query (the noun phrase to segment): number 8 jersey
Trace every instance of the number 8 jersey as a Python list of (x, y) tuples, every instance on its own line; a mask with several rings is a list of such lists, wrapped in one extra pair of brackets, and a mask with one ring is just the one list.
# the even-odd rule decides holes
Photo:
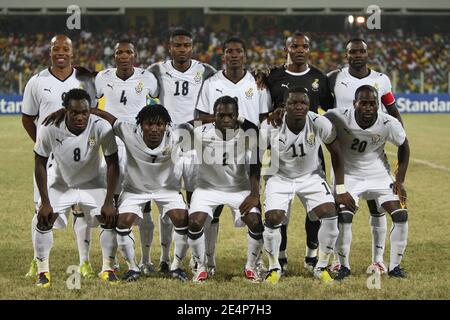
[(56, 162), (55, 183), (62, 183), (70, 188), (83, 187), (99, 188), (101, 186), (105, 186), (105, 175), (101, 168), (102, 149), (104, 156), (109, 156), (117, 152), (117, 145), (115, 141), (115, 137), (110, 124), (104, 120), (96, 116), (91, 114), (86, 128), (81, 134), (76, 135), (69, 131), (64, 120), (58, 128), (54, 125), (42, 126), (39, 132), (34, 149), (35, 153), (43, 157), (48, 158), (52, 152)]
[(393, 117), (385, 113), (378, 113), (378, 117), (375, 123), (369, 128), (363, 129), (358, 125), (355, 119), (355, 110), (353, 107), (344, 109), (333, 109), (328, 111), (325, 115), (335, 126), (339, 143), (344, 160), (344, 170), (345, 174), (366, 177), (381, 176), (385, 174), (390, 174), (390, 169), (388, 160), (384, 150), (386, 142), (389, 141), (396, 146), (402, 145), (406, 139), (406, 134), (400, 122)]

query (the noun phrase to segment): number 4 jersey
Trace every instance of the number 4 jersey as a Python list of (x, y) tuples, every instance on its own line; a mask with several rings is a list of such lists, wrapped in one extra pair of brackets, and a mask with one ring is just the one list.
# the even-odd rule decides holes
[(339, 143), (344, 160), (344, 170), (345, 174), (366, 177), (380, 176), (390, 172), (389, 162), (384, 152), (386, 142), (389, 141), (398, 147), (403, 144), (406, 138), (406, 134), (400, 122), (390, 115), (383, 113), (378, 113), (378, 117), (375, 123), (369, 128), (363, 129), (358, 125), (355, 119), (355, 108), (349, 108), (347, 109), (333, 109), (328, 111), (325, 115), (335, 126)]
[(117, 68), (110, 68), (98, 73), (95, 80), (95, 85), (98, 98), (104, 97), (105, 101), (105, 111), (109, 112), (117, 118), (128, 122), (135, 123), (135, 118), (141, 109), (148, 104), (147, 101), (148, 97), (155, 97), (158, 93), (157, 81), (154, 75), (144, 69), (138, 68), (134, 68), (134, 72), (128, 79), (124, 80), (120, 79), (116, 74)]
[(102, 154), (99, 149), (102, 149), (105, 156), (109, 156), (117, 152), (117, 145), (115, 141), (115, 137), (110, 124), (104, 120), (94, 115), (90, 115), (86, 129), (81, 134), (76, 135), (69, 131), (64, 120), (58, 128), (54, 125), (42, 126), (39, 132), (34, 149), (35, 153), (43, 157), (48, 158), (52, 152), (56, 162), (55, 183), (63, 183), (70, 188), (81, 187), (88, 187), (97, 188), (104, 185), (105, 180), (104, 171), (101, 170), (101, 160)]

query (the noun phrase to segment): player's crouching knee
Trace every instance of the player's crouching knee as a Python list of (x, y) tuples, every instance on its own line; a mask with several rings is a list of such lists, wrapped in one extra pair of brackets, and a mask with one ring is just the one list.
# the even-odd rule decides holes
[(174, 231), (179, 234), (184, 236), (188, 234), (188, 228), (187, 226), (183, 227), (178, 227), (174, 226)]
[(53, 224), (51, 224), (45, 225), (39, 222), (36, 226), (35, 230), (40, 233), (42, 234), (47, 233), (51, 231), (53, 227)]
[(285, 215), (283, 211), (273, 210), (274, 211), (270, 211), (266, 212), (265, 217), (264, 226), (265, 226), (272, 229), (278, 228), (280, 227), (282, 222)]
[(392, 221), (396, 223), (406, 223), (408, 220), (408, 213), (407, 209), (398, 209), (396, 210), (395, 210), (391, 213)]

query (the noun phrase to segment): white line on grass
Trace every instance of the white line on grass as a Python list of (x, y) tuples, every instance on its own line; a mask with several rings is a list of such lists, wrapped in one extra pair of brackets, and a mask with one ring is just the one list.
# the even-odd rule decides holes
[[(450, 168), (432, 163), (432, 162), (424, 160), (414, 158), (410, 158), (410, 162), (411, 161), (428, 166), (434, 169), (442, 170), (443, 171), (450, 172)], [(389, 155), (392, 156), (396, 156), (397, 154), (393, 152), (385, 152)]]

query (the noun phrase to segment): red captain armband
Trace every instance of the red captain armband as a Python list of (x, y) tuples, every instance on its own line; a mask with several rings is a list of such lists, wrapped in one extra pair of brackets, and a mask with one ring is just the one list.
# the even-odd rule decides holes
[(395, 102), (395, 98), (392, 92), (388, 92), (388, 93), (382, 96), (381, 98), (381, 102), (382, 102), (384, 106), (388, 106), (394, 103)]

